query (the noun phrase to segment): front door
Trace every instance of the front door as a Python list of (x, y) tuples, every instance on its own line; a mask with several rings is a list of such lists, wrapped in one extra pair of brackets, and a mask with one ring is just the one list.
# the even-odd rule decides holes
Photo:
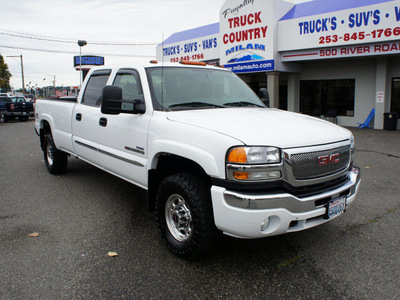
[[(124, 178), (138, 185), (143, 187), (147, 186), (147, 179), (146, 168), (148, 151), (147, 146), (147, 135), (151, 117), (151, 113), (148, 108), (144, 114), (129, 114), (109, 115), (101, 114), (102, 124), (99, 128), (99, 155), (101, 156), (103, 168), (116, 175)], [(130, 69), (120, 69), (116, 75), (113, 84), (122, 88), (122, 97), (126, 100), (144, 100), (144, 97), (139, 74), (136, 70)]]

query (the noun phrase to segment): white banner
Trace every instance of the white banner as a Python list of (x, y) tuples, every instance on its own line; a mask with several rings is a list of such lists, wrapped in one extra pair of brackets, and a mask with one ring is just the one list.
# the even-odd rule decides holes
[(348, 9), (322, 14), (292, 19), (282, 20), (278, 23), (278, 51), (287, 51), (327, 47), (332, 47), (356, 44), (366, 44), (387, 41), (400, 40), (400, 4), (398, 0), (381, 3), (370, 5), (367, 4), (380, 1), (365, 0), (365, 6)]
[(159, 45), (157, 48), (157, 59), (166, 62), (193, 61), (203, 61), (216, 60), (219, 58), (218, 43), (218, 34), (211, 35), (183, 41), (165, 45)]

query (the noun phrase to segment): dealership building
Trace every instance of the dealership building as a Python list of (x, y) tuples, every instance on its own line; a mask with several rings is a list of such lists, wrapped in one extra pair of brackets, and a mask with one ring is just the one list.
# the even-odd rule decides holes
[(157, 47), (157, 60), (167, 62), (177, 62), (182, 60), (199, 61), (223, 65), (237, 74), (256, 92), (261, 88), (267, 88), (270, 95), (270, 106), (273, 107), (329, 119), (343, 126), (357, 127), (359, 123), (364, 123), (369, 115), (375, 113), (374, 117), (369, 125), (377, 129), (383, 129), (389, 118), (396, 117), (396, 113), (400, 113), (400, 4), (398, 0), (316, 0), (299, 4), (295, 4), (282, 0), (226, 0), (219, 12), (219, 22), (173, 34)]

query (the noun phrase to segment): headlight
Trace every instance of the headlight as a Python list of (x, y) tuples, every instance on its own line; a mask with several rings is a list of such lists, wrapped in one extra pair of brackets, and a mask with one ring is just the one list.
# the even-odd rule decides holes
[(280, 149), (275, 147), (236, 147), (229, 151), (227, 159), (228, 163), (251, 164), (273, 164), (280, 163), (281, 159)]
[(229, 180), (257, 182), (264, 181), (272, 181), (281, 180), (282, 176), (281, 156), (281, 152), (279, 148), (273, 147), (236, 147), (227, 152), (227, 176)]

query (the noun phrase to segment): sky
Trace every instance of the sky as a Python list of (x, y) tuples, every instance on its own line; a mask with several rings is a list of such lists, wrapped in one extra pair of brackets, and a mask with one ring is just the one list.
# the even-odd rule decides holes
[[(54, 78), (57, 86), (78, 86), (80, 81), (79, 72), (73, 68), (73, 56), (79, 55), (78, 40), (86, 40), (88, 44), (82, 48), (82, 55), (97, 55), (104, 56), (106, 65), (128, 62), (140, 59), (148, 60), (156, 58), (156, 45), (174, 33), (218, 22), (219, 18), (219, 11), (225, 0), (203, 0), (199, 1), (191, 0), (0, 0), (1, 21), (0, 26), (0, 53), (4, 58), (12, 75), (10, 82), (13, 88), (18, 89), (22, 87), (21, 64), (20, 54), (22, 55), (26, 88), (53, 85)], [(311, 0), (286, 0), (295, 3), (305, 2)]]

